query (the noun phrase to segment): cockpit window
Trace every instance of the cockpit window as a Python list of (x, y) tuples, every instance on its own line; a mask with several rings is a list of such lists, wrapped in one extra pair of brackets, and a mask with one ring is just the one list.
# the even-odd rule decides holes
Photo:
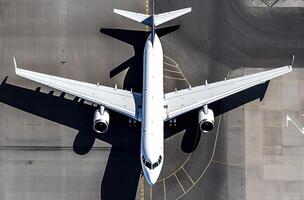
[(150, 162), (146, 162), (145, 165), (147, 167), (150, 169), (154, 169), (150, 167), (152, 167)]
[(146, 161), (145, 157), (143, 156), (142, 155), (142, 160), (145, 166), (149, 168), (150, 169), (152, 169), (152, 166), (150, 162)]
[(149, 168), (150, 169), (154, 169), (159, 166), (162, 160), (162, 158), (160, 155), (158, 161), (152, 164), (150, 162), (146, 161), (145, 157), (143, 156), (142, 155), (142, 160), (145, 166)]

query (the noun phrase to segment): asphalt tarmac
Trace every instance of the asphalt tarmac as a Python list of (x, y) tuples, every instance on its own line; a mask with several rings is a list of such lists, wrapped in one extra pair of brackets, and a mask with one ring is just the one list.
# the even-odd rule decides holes
[[(96, 108), (89, 103), (51, 89), (16, 76), (13, 67), (13, 56), (15, 56), (20, 67), (49, 74), (113, 87), (117, 82), (118, 88), (141, 90), (142, 72), (142, 50), (146, 27), (113, 14), (113, 7), (140, 12), (149, 12), (146, 6), (148, 2), (140, 0), (124, 1), (92, 0), (88, 1), (72, 0), (1, 0), (0, 6), (0, 76), (3, 82), (0, 88), (0, 180), (0, 199), (143, 199), (245, 199), (244, 179), (244, 146), (242, 142), (242, 127), (229, 125), (240, 124), (238, 117), (243, 117), (241, 108), (216, 118), (216, 130), (206, 135), (197, 132), (197, 116), (195, 112), (177, 119), (176, 128), (166, 124), (165, 163), (158, 183), (150, 188), (141, 176), (139, 157), (139, 124), (129, 125), (128, 119), (115, 113), (111, 113), (111, 126), (109, 132), (103, 135), (95, 134), (91, 128), (93, 114)], [(303, 28), (304, 17), (298, 8), (265, 8), (249, 7), (240, 0), (227, 1), (213, 0), (200, 1), (171, 0), (157, 1), (156, 8), (157, 12), (162, 12), (192, 6), (193, 12), (161, 27), (171, 27), (159, 30), (165, 54), (165, 91), (203, 84), (207, 78), (209, 82), (221, 80), (225, 77), (232, 77), (230, 72), (242, 67), (255, 68), (273, 68), (288, 64), (292, 53), (296, 54), (296, 67), (303, 66), (304, 45)], [(218, 115), (239, 106), (233, 101), (237, 96), (211, 105)], [(263, 96), (264, 88), (254, 88), (253, 96), (241, 94), (241, 103)]]

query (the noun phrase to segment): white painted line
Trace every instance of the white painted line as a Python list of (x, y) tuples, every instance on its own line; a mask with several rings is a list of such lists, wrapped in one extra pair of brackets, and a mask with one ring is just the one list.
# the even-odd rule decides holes
[(176, 199), (177, 200), (181, 198), (186, 194), (197, 184), (199, 180), (203, 177), (207, 170), (210, 166), (214, 157), (217, 144), (218, 136), (220, 125), (222, 115), (220, 115), (219, 119), (217, 132), (216, 135), (215, 142), (212, 155), (211, 156), (210, 160), (205, 169), (203, 172), (191, 187), (183, 194)]
[(180, 74), (180, 71), (176, 71), (163, 68), (165, 69), (162, 70), (169, 72), (176, 73)]
[(183, 78), (178, 78), (166, 76), (163, 77), (165, 78), (175, 80), (187, 81)]
[(193, 185), (194, 183), (194, 182), (192, 178), (190, 176), (186, 171), (183, 166), (182, 168), (183, 170), (188, 177), (192, 183)]
[(304, 134), (304, 127), (300, 128), (287, 114), (286, 121), (287, 119), (287, 127), (289, 127), (289, 122), (292, 122), (297, 129), (298, 129), (300, 133)]
[(185, 191), (183, 187), (176, 174), (175, 172), (174, 175), (178, 182), (184, 193), (185, 193)]
[(178, 68), (177, 65), (174, 65), (166, 62), (162, 62), (165, 64), (163, 65), (167, 65), (171, 67)]

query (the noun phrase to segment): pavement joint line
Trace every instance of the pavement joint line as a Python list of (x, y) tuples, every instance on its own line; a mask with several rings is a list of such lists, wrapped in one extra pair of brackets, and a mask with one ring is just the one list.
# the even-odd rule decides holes
[[(75, 149), (74, 147), (66, 146), (0, 146), (0, 150), (71, 150)], [(107, 151), (111, 150), (111, 147), (92, 147), (91, 150), (107, 150)], [(80, 148), (75, 148), (78, 149), (82, 149)]]
[(23, 126), (21, 125), (28, 126), (37, 126), (52, 127), (56, 127), (56, 125), (48, 124), (50, 125), (44, 124), (36, 124), (32, 123), (34, 124), (28, 123), (17, 123), (14, 125)]
[(180, 71), (176, 71), (163, 68), (165, 69), (162, 70), (169, 72), (180, 74)]
[(150, 186), (150, 200), (152, 200), (152, 186)]
[(194, 181), (193, 180), (184, 168), (183, 166), (182, 168), (183, 170), (188, 177), (192, 183), (193, 185), (194, 183)]
[(166, 78), (174, 80), (187, 81), (183, 78), (178, 78), (166, 76), (163, 77)]
[(243, 125), (230, 125), (227, 127), (232, 128), (243, 128)]
[(231, 163), (225, 162), (214, 160), (213, 161), (214, 163), (223, 165), (232, 166), (244, 166), (244, 164), (236, 163)]
[(163, 180), (164, 192), (164, 199), (166, 200), (166, 191), (165, 180)]
[(184, 193), (185, 193), (185, 190), (182, 185), (175, 172), (174, 175), (178, 182), (180, 186)]

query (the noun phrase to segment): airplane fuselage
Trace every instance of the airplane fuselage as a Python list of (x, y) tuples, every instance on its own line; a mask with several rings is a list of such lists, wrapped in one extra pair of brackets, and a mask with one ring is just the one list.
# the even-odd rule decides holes
[(163, 106), (164, 91), (163, 86), (163, 52), (161, 44), (157, 34), (153, 38), (151, 33), (145, 44), (143, 64), (144, 70), (143, 70), (142, 115), (141, 140), (141, 151), (140, 156), (143, 172), (146, 179), (150, 185), (154, 184), (157, 180), (161, 171), (163, 163), (164, 142), (163, 125), (164, 127), (163, 114), (164, 111)]

